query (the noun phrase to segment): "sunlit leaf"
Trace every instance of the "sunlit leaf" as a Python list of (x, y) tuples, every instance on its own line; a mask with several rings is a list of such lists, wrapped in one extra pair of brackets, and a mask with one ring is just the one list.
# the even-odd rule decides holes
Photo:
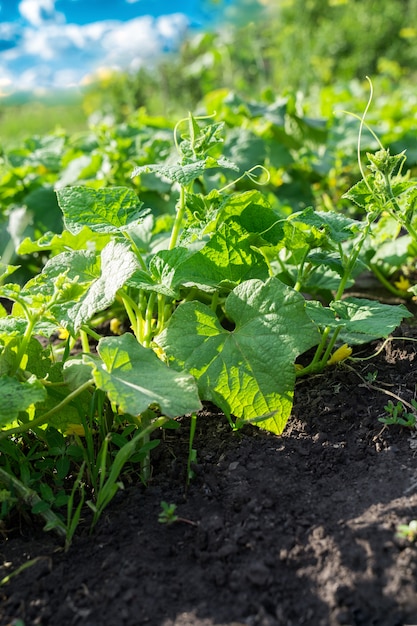
[(72, 233), (76, 234), (81, 231), (84, 226), (88, 226), (92, 231), (102, 233), (116, 233), (136, 226), (148, 212), (142, 210), (142, 203), (132, 189), (125, 187), (104, 188), (95, 190), (89, 187), (75, 186), (61, 189), (57, 191), (58, 202), (64, 216), (65, 227)]
[(156, 340), (162, 347), (174, 366), (188, 371), (197, 378), (201, 398), (215, 403), (227, 413), (243, 421), (254, 420), (263, 428), (278, 434), (282, 433), (291, 411), (295, 380), (294, 360), (298, 355), (317, 343), (319, 338), (317, 331), (305, 313), (305, 302), (302, 296), (272, 277), (265, 282), (258, 280), (249, 280), (236, 287), (228, 296), (225, 309), (228, 318), (236, 327), (230, 331), (222, 327), (217, 317), (209, 307), (197, 302), (184, 303), (178, 307), (166, 329)]

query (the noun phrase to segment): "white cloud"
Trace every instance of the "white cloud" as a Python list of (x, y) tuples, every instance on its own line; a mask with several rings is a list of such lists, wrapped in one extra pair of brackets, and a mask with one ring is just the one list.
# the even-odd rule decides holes
[(168, 40), (175, 41), (177, 44), (184, 34), (185, 29), (186, 25), (184, 22), (184, 15), (180, 14), (174, 14), (159, 17), (157, 21), (157, 28), (160, 35)]
[(117, 27), (105, 33), (101, 43), (106, 58), (108, 63), (124, 64), (129, 63), (137, 55), (146, 58), (159, 53), (161, 48), (158, 36), (158, 29), (153, 18), (149, 16), (144, 16), (121, 24)]
[[(6, 72), (1, 72), (2, 76), (13, 76), (12, 82), (21, 89), (32, 89), (42, 87), (63, 87), (78, 84), (89, 74), (101, 67), (110, 67), (114, 69), (137, 69), (144, 64), (152, 63), (165, 50), (174, 48), (181, 40), (188, 26), (188, 18), (182, 14), (176, 14), (154, 18), (150, 16), (143, 16), (125, 22), (110, 20), (81, 25), (64, 23), (54, 11), (54, 0), (22, 0), (20, 7), (21, 12), (25, 11), (26, 19), (30, 17), (31, 25), (25, 28), (14, 46), (0, 53), (0, 72), (2, 63)], [(6, 26), (2, 25), (4, 32), (8, 32)], [(44, 15), (49, 15), (52, 19), (46, 19)], [(41, 28), (37, 25), (42, 21)]]
[(18, 37), (19, 33), (19, 29), (17, 25), (9, 22), (0, 22), (0, 38), (4, 40), (12, 40)]
[(37, 27), (41, 26), (48, 21), (57, 21), (62, 23), (65, 19), (64, 15), (55, 11), (55, 0), (22, 0), (19, 4), (19, 13), (31, 24)]

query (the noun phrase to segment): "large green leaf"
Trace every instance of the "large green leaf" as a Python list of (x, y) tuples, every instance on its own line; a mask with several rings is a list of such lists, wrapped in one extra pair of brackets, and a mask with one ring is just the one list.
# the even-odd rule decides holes
[(100, 340), (97, 350), (103, 362), (98, 362), (97, 359), (85, 357), (86, 362), (91, 364), (95, 383), (98, 387), (106, 392), (110, 400), (119, 406), (122, 411), (134, 415), (138, 415), (144, 411), (152, 404), (158, 404), (163, 414), (172, 418), (196, 411), (201, 409), (196, 382), (190, 374), (171, 369), (161, 361), (151, 349), (142, 347), (130, 333), (119, 337), (107, 337)]
[(282, 433), (291, 411), (295, 381), (294, 361), (298, 355), (317, 343), (319, 339), (318, 332), (305, 313), (305, 301), (301, 295), (272, 277), (265, 282), (254, 280), (247, 281), (236, 287), (229, 295), (226, 301), (226, 315), (236, 325), (233, 331), (224, 330), (212, 309), (198, 302), (183, 303), (177, 308), (164, 332), (157, 339), (158, 344), (163, 348), (175, 367), (187, 370), (197, 378), (201, 398), (215, 403), (229, 415), (233, 415), (241, 421), (257, 421), (261, 427), (277, 434)]
[(115, 233), (135, 227), (148, 212), (142, 210), (142, 204), (133, 189), (125, 187), (117, 187), (97, 189), (87, 187), (75, 186), (61, 189), (57, 191), (58, 202), (63, 214), (66, 227), (71, 233), (76, 234), (86, 225), (93, 231), (101, 233)]

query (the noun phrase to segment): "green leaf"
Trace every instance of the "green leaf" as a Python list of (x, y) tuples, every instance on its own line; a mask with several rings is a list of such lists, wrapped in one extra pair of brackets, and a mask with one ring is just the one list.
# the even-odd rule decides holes
[(92, 231), (102, 233), (116, 233), (136, 226), (149, 211), (142, 211), (142, 204), (132, 188), (120, 187), (115, 187), (98, 189), (76, 186), (57, 190), (58, 203), (63, 213), (66, 227), (71, 233), (76, 234), (81, 231), (84, 226), (88, 226)]
[(315, 211), (311, 206), (300, 212), (294, 213), (289, 217), (285, 226), (285, 230), (287, 234), (286, 243), (287, 247), (291, 248), (303, 246), (307, 243), (311, 248), (322, 246), (328, 248), (335, 244), (343, 242), (355, 236), (355, 227), (360, 226), (361, 223), (334, 212)]
[(70, 281), (77, 285), (88, 285), (98, 277), (100, 270), (99, 259), (98, 255), (95, 251), (87, 250), (73, 250), (75, 251), (63, 252), (51, 258), (45, 265), (41, 274), (30, 281), (25, 285), (24, 292), (33, 293), (41, 292), (50, 295), (54, 293), (54, 285), (56, 280), (64, 276)]
[(86, 355), (85, 362), (90, 362), (93, 368), (93, 376), (97, 386), (108, 394), (110, 401), (118, 405), (123, 412), (133, 415), (137, 415), (143, 412), (152, 404), (158, 404), (163, 414), (169, 417), (176, 417), (202, 409), (196, 383), (191, 375), (171, 369), (162, 362), (151, 349), (142, 347), (130, 333), (119, 337), (107, 337), (100, 340), (97, 350), (102, 360), (101, 364), (93, 359), (89, 360)]
[(182, 164), (167, 165), (163, 164), (152, 164), (140, 166), (135, 169), (131, 176), (132, 178), (143, 173), (147, 173), (152, 172), (173, 182), (177, 182), (185, 186), (189, 184), (204, 173), (206, 169), (219, 167), (239, 171), (239, 169), (234, 163), (223, 157), (217, 159), (209, 156), (205, 158), (197, 160), (187, 160)]
[(21, 382), (8, 376), (0, 376), (0, 396), (2, 400), (0, 407), (0, 426), (4, 427), (16, 420), (20, 412), (23, 412), (36, 403), (43, 401), (46, 397), (46, 391), (44, 387), (38, 380), (34, 379), (27, 382)]
[[(0, 318), (0, 336), (4, 334), (11, 335), (11, 334), (18, 335), (23, 335), (28, 325), (27, 319), (19, 317), (7, 316), (9, 317)], [(50, 337), (57, 328), (57, 323), (49, 321), (44, 319), (36, 323), (33, 330), (34, 334), (44, 337)]]
[(344, 300), (331, 303), (331, 307), (334, 311), (341, 321), (346, 321), (346, 326), (341, 336), (343, 340), (349, 343), (360, 343), (375, 338), (386, 337), (400, 325), (401, 321), (405, 318), (413, 317), (413, 314), (403, 305), (389, 305), (370, 300), (351, 297)]
[(316, 324), (323, 328), (327, 326), (334, 329), (341, 327), (343, 329), (339, 336), (341, 341), (351, 344), (359, 344), (368, 342), (374, 339), (386, 337), (399, 326), (403, 319), (413, 316), (404, 305), (387, 305), (376, 301), (351, 297), (343, 300), (331, 302), (329, 307), (324, 307), (318, 302), (306, 302), (307, 313)]
[(7, 296), (19, 303), (13, 307), (13, 315), (17, 317), (23, 317), (24, 311), (22, 303), (32, 310), (42, 309), (44, 316), (43, 321), (47, 321), (46, 314), (49, 308), (53, 309), (55, 303), (57, 312), (67, 303), (71, 305), (87, 290), (89, 286), (97, 277), (100, 271), (99, 260), (96, 253), (92, 251), (79, 250), (68, 252), (64, 252), (50, 259), (45, 265), (42, 272), (26, 283), (22, 289), (16, 289), (15, 285), (6, 285), (4, 289), (12, 289), (16, 292)]
[(195, 118), (189, 113), (188, 124), (188, 138), (184, 138), (181, 142), (179, 147), (182, 154), (189, 157), (203, 156), (214, 146), (223, 142), (223, 138), (224, 122), (209, 124), (201, 128), (199, 126)]
[(215, 288), (223, 287), (229, 290), (245, 280), (256, 278), (264, 279), (268, 277), (269, 270), (262, 254), (251, 246), (253, 235), (247, 233), (239, 223), (230, 218), (227, 223), (223, 223), (205, 246), (179, 266), (175, 274), (176, 283), (188, 286), (192, 284), (206, 291)]
[(84, 356), (77, 356), (71, 359), (69, 359), (64, 363), (63, 370), (63, 379), (71, 391), (74, 391), (92, 379), (92, 374), (91, 369), (92, 359), (99, 358), (92, 355), (88, 355), (88, 363), (85, 363)]
[(101, 275), (93, 281), (86, 292), (78, 301), (61, 304), (51, 307), (51, 309), (61, 324), (69, 328), (74, 333), (79, 329), (81, 325), (89, 321), (93, 315), (105, 309), (113, 303), (117, 292), (126, 282), (139, 266), (136, 258), (128, 245), (121, 242), (110, 241), (101, 253)]
[(188, 371), (197, 378), (201, 398), (216, 403), (227, 415), (234, 415), (240, 421), (259, 421), (259, 426), (277, 434), (281, 434), (291, 413), (295, 380), (294, 358), (318, 342), (319, 335), (305, 312), (305, 301), (301, 295), (273, 277), (264, 282), (257, 280), (249, 280), (236, 287), (227, 298), (225, 307), (226, 315), (235, 325), (234, 331), (224, 330), (212, 309), (198, 302), (189, 302), (181, 304), (174, 313), (166, 328), (156, 341), (163, 348), (175, 367)]
[(54, 232), (58, 232), (62, 231), (62, 216), (58, 207), (56, 194), (52, 186), (43, 185), (42, 187), (32, 190), (25, 198), (25, 203), (32, 216), (32, 221), (38, 233), (42, 233), (48, 230)]
[(232, 217), (244, 227), (247, 232), (259, 234), (264, 240), (275, 245), (282, 240), (284, 234), (283, 229), (283, 221), (282, 216), (278, 216), (272, 209), (266, 197), (260, 192), (256, 190), (251, 190), (246, 192), (233, 194), (226, 199), (221, 208), (218, 223), (221, 221), (227, 221), (227, 218)]
[(0, 280), (4, 279), (10, 275), (20, 267), (18, 266), (10, 265), (6, 265), (6, 264), (0, 262)]
[(75, 234), (65, 230), (60, 234), (56, 234), (49, 231), (33, 242), (28, 236), (21, 242), (17, 250), (20, 255), (29, 254), (40, 251), (44, 252), (48, 250), (52, 251), (54, 256), (69, 249), (74, 250), (82, 250), (94, 244), (94, 250), (99, 251), (108, 243), (111, 236), (94, 232), (85, 225), (80, 231)]
[(347, 199), (353, 202), (362, 208), (367, 209), (371, 205), (375, 203), (374, 194), (367, 185), (363, 179), (357, 183), (347, 192), (342, 196), (343, 199)]
[(154, 254), (151, 259), (149, 265), (149, 273), (142, 270), (136, 271), (126, 283), (130, 286), (147, 291), (153, 291), (167, 296), (171, 298), (175, 298), (179, 297), (179, 292), (176, 287), (178, 282), (176, 272), (179, 265), (192, 254), (189, 249), (179, 246), (171, 250), (162, 250)]

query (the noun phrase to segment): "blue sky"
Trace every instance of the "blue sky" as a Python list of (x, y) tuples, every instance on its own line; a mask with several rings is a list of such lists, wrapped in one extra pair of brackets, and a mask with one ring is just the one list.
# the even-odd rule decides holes
[(152, 63), (162, 52), (176, 48), (184, 36), (192, 29), (208, 27), (222, 17), (222, 13), (228, 5), (236, 4), (237, 0), (149, 0), (0, 0), (0, 96), (19, 90), (40, 90), (73, 87), (83, 84), (96, 72), (107, 68), (135, 70), (144, 64)]

